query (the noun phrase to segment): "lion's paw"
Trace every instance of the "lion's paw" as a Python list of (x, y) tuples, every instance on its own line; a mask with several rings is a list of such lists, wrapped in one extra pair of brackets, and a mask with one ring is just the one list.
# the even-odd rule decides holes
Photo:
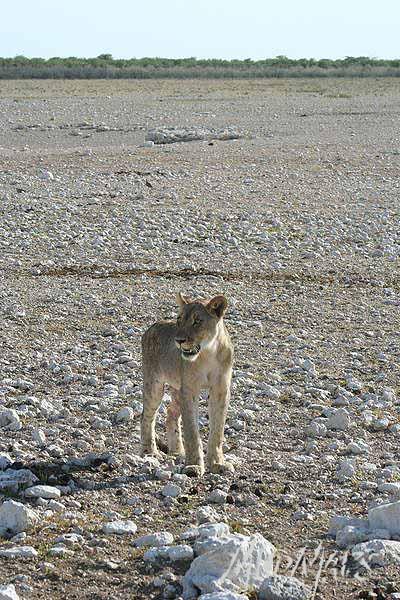
[(233, 464), (232, 464), (228, 462), (223, 462), (225, 463), (217, 463), (211, 464), (209, 469), (211, 473), (222, 475), (233, 474), (235, 471)]
[(156, 448), (149, 447), (145, 447), (141, 449), (140, 454), (142, 457), (151, 456), (160, 460), (163, 458), (163, 454)]
[(186, 465), (183, 470), (182, 473), (190, 477), (200, 477), (204, 475), (204, 467), (201, 465)]

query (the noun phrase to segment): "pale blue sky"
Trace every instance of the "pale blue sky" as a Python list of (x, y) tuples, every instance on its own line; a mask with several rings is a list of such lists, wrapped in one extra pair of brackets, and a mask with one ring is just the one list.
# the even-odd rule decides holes
[(282, 54), (290, 57), (339, 58), (347, 56), (366, 56), (382, 58), (400, 58), (400, 0), (147, 0), (2, 0), (1, 5), (0, 38), (0, 56), (13, 56), (20, 54), (27, 56), (96, 56), (102, 53), (110, 53), (115, 57), (141, 57), (145, 56), (215, 58), (265, 58)]

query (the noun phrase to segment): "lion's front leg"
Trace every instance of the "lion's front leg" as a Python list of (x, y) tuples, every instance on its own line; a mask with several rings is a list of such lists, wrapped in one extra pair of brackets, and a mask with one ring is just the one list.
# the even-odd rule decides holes
[(204, 462), (202, 444), (199, 432), (198, 423), (198, 397), (200, 390), (189, 389), (184, 387), (180, 391), (180, 404), (182, 419), (185, 453), (185, 472), (189, 475), (204, 475)]
[(211, 472), (216, 473), (233, 472), (234, 468), (230, 463), (225, 462), (223, 454), (224, 430), (228, 406), (230, 399), (230, 375), (222, 381), (218, 381), (210, 388), (209, 399), (209, 433), (207, 453), (207, 466)]

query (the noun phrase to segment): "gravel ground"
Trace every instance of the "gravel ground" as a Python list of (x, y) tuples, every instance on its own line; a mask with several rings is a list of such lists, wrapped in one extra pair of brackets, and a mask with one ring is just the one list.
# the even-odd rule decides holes
[[(328, 535), (330, 517), (339, 514), (366, 518), (368, 508), (389, 499), (384, 483), (400, 481), (400, 235), (399, 231), (400, 101), (398, 82), (395, 78), (355, 80), (153, 81), (2, 81), (0, 85), (0, 315), (2, 327), (0, 362), (0, 453), (7, 454), (15, 469), (29, 468), (41, 484), (59, 487), (60, 498), (24, 498), (23, 486), (0, 484), (5, 499), (20, 500), (34, 509), (40, 520), (13, 542), (4, 535), (0, 550), (22, 544), (38, 551), (33, 559), (0, 558), (1, 582), (14, 583), (21, 598), (163, 598), (179, 596), (179, 579), (191, 562), (183, 560), (161, 568), (148, 565), (132, 539), (164, 530), (177, 537), (196, 522), (197, 508), (209, 504), (208, 494), (217, 488), (226, 492), (216, 510), (233, 531), (263, 534), (286, 558), (279, 573), (294, 574), (312, 587), (317, 580), (318, 564), (289, 567), (289, 557), (312, 556), (319, 544), (340, 561), (345, 555)], [(175, 293), (206, 296), (223, 291), (231, 304), (225, 320), (235, 343), (236, 357), (231, 404), (226, 431), (226, 452), (237, 467), (234, 477), (206, 476), (199, 481), (179, 475), (179, 467), (166, 457), (159, 465), (138, 458), (141, 401), (140, 334), (157, 318), (176, 315)], [(348, 577), (324, 562), (315, 598), (390, 598), (390, 592), (400, 592), (399, 565), (368, 570), (357, 578), (350, 562)], [(197, 141), (141, 148), (147, 130), (159, 127), (237, 129), (244, 136), (236, 141)], [(134, 521), (138, 531), (120, 535), (103, 532), (104, 523), (118, 519)], [(175, 498), (160, 494), (169, 476), (180, 488)], [(207, 436), (206, 398), (201, 399), (201, 430)], [(347, 414), (337, 428), (329, 420), (337, 408)], [(56, 551), (57, 538), (66, 533), (79, 534)], [(168, 573), (169, 588), (153, 586), (160, 573)], [(163, 435), (165, 412), (160, 411), (159, 432)]]

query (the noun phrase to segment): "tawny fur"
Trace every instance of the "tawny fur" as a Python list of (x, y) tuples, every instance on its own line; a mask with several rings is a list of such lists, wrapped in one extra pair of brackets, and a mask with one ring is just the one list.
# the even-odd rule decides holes
[[(224, 428), (229, 400), (233, 358), (233, 346), (223, 320), (227, 305), (225, 297), (220, 295), (208, 300), (200, 300), (190, 301), (180, 293), (177, 299), (181, 310), (176, 321), (161, 321), (154, 324), (142, 336), (143, 396), (143, 410), (141, 424), (141, 441), (143, 454), (158, 454), (155, 436), (155, 421), (164, 391), (164, 384), (168, 383), (173, 401), (168, 405), (166, 422), (167, 432), (168, 450), (170, 454), (185, 454), (186, 473), (196, 475), (204, 474), (204, 463), (202, 445), (198, 428), (198, 401), (200, 390), (209, 390), (208, 408), (209, 412), (209, 434), (207, 452), (207, 466), (211, 472), (221, 472), (234, 469), (231, 464), (225, 463), (223, 454)], [(181, 423), (183, 427), (183, 441), (181, 430)]]

